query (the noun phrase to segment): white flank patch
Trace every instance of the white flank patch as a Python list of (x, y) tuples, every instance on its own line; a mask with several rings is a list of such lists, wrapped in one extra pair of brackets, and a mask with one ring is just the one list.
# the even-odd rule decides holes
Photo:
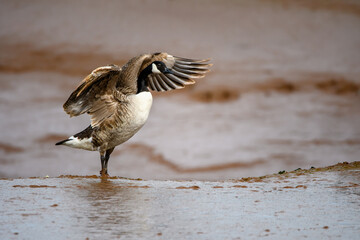
[(93, 151), (95, 150), (91, 142), (92, 141), (92, 137), (88, 138), (80, 139), (76, 137), (72, 136), (68, 138), (70, 139), (70, 140), (64, 143), (64, 145), (75, 148), (78, 148)]
[(152, 72), (155, 73), (161, 73), (158, 69), (154, 63), (152, 65)]

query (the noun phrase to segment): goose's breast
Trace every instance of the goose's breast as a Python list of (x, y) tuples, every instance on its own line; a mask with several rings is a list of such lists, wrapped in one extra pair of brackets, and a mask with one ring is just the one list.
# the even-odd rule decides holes
[(148, 117), (151, 108), (152, 102), (152, 96), (150, 92), (142, 92), (135, 95), (128, 96), (128, 100), (129, 102), (124, 113), (120, 116), (122, 119), (122, 124), (118, 125), (115, 131), (112, 131), (109, 135), (109, 139), (106, 140), (108, 148), (114, 147), (126, 141), (132, 137), (145, 123)]
[(146, 121), (148, 117), (152, 104), (152, 96), (150, 92), (148, 92), (144, 91), (135, 95), (130, 95), (129, 98), (129, 107), (131, 117), (130, 121), (130, 125), (133, 125), (133, 127), (141, 127)]

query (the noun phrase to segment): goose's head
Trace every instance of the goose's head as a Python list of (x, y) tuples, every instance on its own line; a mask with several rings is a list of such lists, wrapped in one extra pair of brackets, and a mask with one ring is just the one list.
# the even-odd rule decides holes
[(160, 61), (154, 61), (143, 70), (141, 72), (137, 80), (137, 93), (139, 93), (143, 91), (148, 91), (147, 87), (148, 85), (146, 78), (147, 80), (148, 75), (153, 74), (162, 74), (160, 73), (167, 74), (172, 74), (174, 73), (170, 70), (172, 69), (167, 68), (164, 62)]
[(152, 61), (151, 68), (151, 72), (153, 73), (157, 73), (157, 74), (161, 73), (165, 74), (169, 73), (170, 74), (173, 72), (168, 68), (166, 66), (163, 62), (159, 61), (154, 61), (153, 63)]

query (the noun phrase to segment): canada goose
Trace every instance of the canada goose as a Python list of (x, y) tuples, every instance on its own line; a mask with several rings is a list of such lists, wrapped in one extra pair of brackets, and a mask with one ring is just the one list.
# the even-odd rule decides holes
[(203, 60), (197, 60), (173, 56), (163, 52), (162, 53), (144, 54), (133, 58), (121, 68), (115, 65), (104, 66), (96, 69), (84, 79), (63, 105), (64, 111), (71, 116), (78, 116), (84, 113), (91, 115), (91, 125), (84, 130), (56, 144), (93, 151), (99, 151), (101, 162), (101, 176), (108, 176), (107, 169), (108, 160), (115, 147), (131, 138), (146, 122), (152, 103), (152, 96), (149, 90), (156, 91), (166, 91), (183, 88), (187, 85), (194, 84), (193, 78), (203, 78), (210, 68), (209, 59)]

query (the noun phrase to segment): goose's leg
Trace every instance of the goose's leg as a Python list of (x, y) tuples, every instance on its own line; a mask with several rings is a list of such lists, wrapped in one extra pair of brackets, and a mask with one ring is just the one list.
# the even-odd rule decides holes
[(100, 151), (101, 168), (101, 169), (100, 173), (101, 177), (105, 177), (108, 176), (107, 173), (107, 171), (105, 167), (106, 157), (105, 151)]
[(106, 149), (105, 157), (105, 161), (104, 165), (105, 171), (105, 173), (108, 177), (108, 173), (107, 171), (108, 167), (106, 166), (108, 166), (108, 162), (111, 154), (113, 151), (115, 147), (107, 150)]

